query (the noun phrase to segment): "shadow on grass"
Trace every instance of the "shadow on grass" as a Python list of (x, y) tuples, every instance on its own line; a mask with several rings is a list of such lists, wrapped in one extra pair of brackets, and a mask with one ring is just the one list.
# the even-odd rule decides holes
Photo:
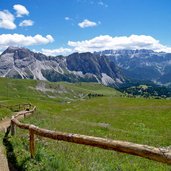
[(9, 139), (11, 138), (8, 136), (10, 131), (10, 125), (7, 129), (7, 130), (3, 139), (3, 145), (5, 146), (6, 150), (8, 163), (9, 169), (11, 171), (23, 171), (25, 170), (23, 166), (24, 166), (24, 163), (28, 160), (30, 159), (26, 159), (25, 161), (23, 161), (22, 165), (19, 166), (18, 162), (17, 161), (16, 154), (15, 156), (14, 150), (12, 144)]

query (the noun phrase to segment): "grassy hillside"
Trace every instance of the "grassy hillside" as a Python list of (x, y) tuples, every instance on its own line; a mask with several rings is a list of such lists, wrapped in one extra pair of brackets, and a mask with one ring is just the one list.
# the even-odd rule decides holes
[[(44, 128), (73, 133), (77, 133), (121, 140), (123, 140), (160, 147), (169, 146), (171, 141), (170, 131), (171, 131), (171, 100), (162, 100), (137, 98), (122, 98), (120, 93), (113, 89), (102, 86), (97, 84), (85, 83), (72, 84), (68, 83), (51, 83), (26, 80), (18, 80), (0, 79), (0, 99), (2, 104), (15, 104), (19, 102), (30, 102), (36, 105), (38, 109), (36, 113), (30, 117), (22, 121), (26, 123), (31, 123)], [(17, 136), (10, 138), (10, 142), (13, 148), (14, 152), (10, 155), (10, 159), (16, 163), (18, 169), (23, 170), (78, 170), (106, 170), (104, 171), (112, 170), (121, 171), (134, 170), (167, 171), (171, 170), (169, 166), (137, 157), (106, 150), (63, 142), (54, 141), (39, 137), (36, 140), (36, 156), (34, 160), (30, 160), (30, 156), (28, 148), (28, 132), (23, 130), (17, 129)], [(95, 94), (103, 94), (103, 97), (96, 97), (88, 98), (86, 95), (90, 93)]]
[(63, 82), (56, 83), (52, 83), (44, 81), (30, 80), (22, 80), (12, 79), (0, 78), (0, 118), (7, 116), (9, 112), (10, 113), (9, 109), (2, 107), (4, 105), (14, 105), (20, 103), (26, 103), (30, 102), (38, 105), (39, 103), (42, 108), (42, 105), (41, 105), (43, 101), (50, 103), (52, 102), (60, 104), (73, 102), (76, 101), (84, 100), (90, 98), (86, 95), (90, 94), (102, 94), (105, 96), (119, 96), (122, 94), (121, 93), (111, 88), (108, 88), (99, 84), (95, 83), (77, 83), (75, 84)]

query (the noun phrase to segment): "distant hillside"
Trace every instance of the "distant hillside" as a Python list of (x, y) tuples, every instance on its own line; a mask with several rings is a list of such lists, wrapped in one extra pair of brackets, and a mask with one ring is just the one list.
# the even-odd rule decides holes
[(89, 94), (102, 94), (105, 96), (116, 96), (121, 95), (121, 93), (113, 88), (107, 87), (97, 83), (85, 83), (83, 82), (77, 83), (59, 82), (55, 83), (46, 81), (36, 80), (22, 80), (18, 79), (0, 78), (0, 98), (1, 100), (6, 99), (4, 100), (11, 99), (17, 99), (21, 100), (26, 99), (42, 99), (46, 98), (50, 99), (59, 100), (73, 101), (75, 99), (89, 98), (86, 96)]
[(160, 85), (164, 85), (167, 86), (171, 85), (171, 53), (159, 52), (155, 52), (151, 50), (147, 50), (144, 49), (140, 50), (108, 50), (96, 53), (103, 56), (106, 55), (110, 61), (115, 62), (115, 64), (121, 68), (125, 76), (129, 79), (139, 80), (143, 81), (146, 80), (151, 81)]
[(101, 85), (97, 83), (72, 83), (62, 82), (54, 83), (46, 81), (36, 80), (24, 80), (18, 79), (0, 78), (0, 119), (5, 116), (12, 113), (8, 108), (4, 108), (3, 105), (13, 105), (21, 103), (30, 103), (39, 104), (43, 101), (47, 101), (47, 103), (51, 102), (56, 103), (60, 103), (62, 104), (69, 103), (77, 101), (81, 101), (87, 99), (104, 96), (104, 97), (109, 96), (119, 96), (122, 94), (121, 93), (113, 88), (111, 88)]
[(35, 53), (26, 48), (8, 47), (0, 56), (0, 77), (17, 78), (24, 79), (47, 80), (53, 82), (63, 81), (72, 82), (93, 82), (100, 83), (107, 86), (117, 87), (121, 87), (129, 82), (140, 81), (152, 82), (158, 85), (171, 86), (171, 54), (163, 52), (155, 52), (151, 50), (147, 50), (143, 49), (139, 50), (106, 50), (101, 52), (89, 53), (91, 52), (81, 53), (74, 53), (70, 55), (65, 57), (61, 56), (54, 57), (45, 55), (40, 53)]
[(40, 53), (35, 53), (29, 50), (30, 49), (22, 48), (10, 47), (1, 54), (0, 59), (0, 77), (16, 78), (25, 79), (29, 79), (46, 80), (54, 82), (60, 81), (77, 82), (97, 82), (101, 83), (105, 85), (116, 86), (124, 82), (124, 78), (119, 69), (114, 62), (109, 61), (105, 56), (96, 55), (91, 53), (75, 53), (66, 57), (49, 57), (44, 55)]

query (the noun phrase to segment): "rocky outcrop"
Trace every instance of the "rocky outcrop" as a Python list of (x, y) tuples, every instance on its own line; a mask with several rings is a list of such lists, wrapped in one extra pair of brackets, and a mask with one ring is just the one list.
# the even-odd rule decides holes
[(100, 56), (100, 55), (87, 52), (88, 53), (75, 53), (70, 55), (66, 57), (52, 57), (39, 53), (35, 53), (29, 50), (30, 49), (22, 48), (10, 47), (1, 54), (0, 59), (0, 77), (20, 78), (25, 79), (33, 79), (53, 81), (85, 82), (97, 82), (101, 83), (105, 85), (116, 86), (124, 82), (124, 78), (121, 73), (120, 69), (116, 66), (114, 62), (106, 58), (106, 56)]

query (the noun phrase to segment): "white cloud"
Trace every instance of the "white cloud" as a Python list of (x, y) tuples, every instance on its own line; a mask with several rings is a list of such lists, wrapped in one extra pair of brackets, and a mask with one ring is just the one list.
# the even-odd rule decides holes
[(69, 17), (65, 17), (65, 20), (71, 20), (71, 18)]
[(72, 49), (66, 48), (59, 48), (57, 49), (42, 49), (42, 53), (46, 55), (51, 56), (64, 55), (64, 56), (69, 54), (73, 52)]
[(3, 10), (5, 11), (0, 11), (0, 28), (8, 29), (12, 29), (11, 30), (16, 28), (16, 26), (14, 22), (15, 18), (8, 10)]
[(19, 26), (24, 27), (31, 26), (35, 23), (31, 20), (23, 20), (19, 25)]
[(171, 53), (171, 47), (166, 46), (162, 45), (160, 46), (162, 47), (156, 50), (158, 52), (162, 52)]
[(160, 51), (171, 52), (171, 48), (161, 44), (159, 41), (154, 38), (150, 36), (142, 35), (134, 35), (128, 36), (112, 37), (108, 35), (103, 35), (99, 36), (89, 40), (79, 41), (73, 42), (75, 41), (68, 41), (68, 45), (74, 48), (73, 51), (84, 52), (88, 52), (100, 51), (110, 49), (116, 50), (119, 49), (150, 49), (156, 51)]
[(78, 23), (78, 26), (82, 28), (90, 27), (94, 27), (97, 26), (97, 23), (94, 22), (87, 19), (86, 19), (80, 23)]
[(99, 36), (89, 40), (79, 41), (73, 42), (75, 41), (68, 41), (69, 48), (48, 49), (43, 49), (40, 51), (46, 55), (52, 56), (63, 55), (68, 55), (74, 52), (90, 52), (107, 50), (111, 49), (115, 50), (122, 49), (134, 49), (132, 50), (139, 49), (148, 49), (153, 50), (159, 52), (163, 51), (164, 52), (170, 52), (171, 54), (171, 47), (169, 47), (160, 43), (159, 40), (157, 40), (151, 36), (143, 35), (136, 35), (126, 36), (114, 37), (107, 35), (103, 35)]
[(98, 5), (102, 6), (103, 7), (108, 7), (108, 6), (105, 2), (105, 0), (77, 0), (78, 3), (84, 3), (97, 6)]
[(102, 1), (99, 1), (98, 4), (99, 5), (107, 8), (109, 6)]
[(0, 37), (0, 49), (2, 49), (3, 50), (9, 46), (28, 46), (35, 45), (46, 44), (50, 43), (54, 41), (53, 37), (50, 35), (48, 35), (44, 37), (43, 36), (38, 34), (34, 36), (27, 36), (20, 34), (1, 34)]
[(28, 15), (29, 13), (29, 12), (26, 8), (25, 6), (18, 4), (17, 4), (13, 6), (13, 9), (16, 10), (17, 17), (22, 17), (24, 15)]

